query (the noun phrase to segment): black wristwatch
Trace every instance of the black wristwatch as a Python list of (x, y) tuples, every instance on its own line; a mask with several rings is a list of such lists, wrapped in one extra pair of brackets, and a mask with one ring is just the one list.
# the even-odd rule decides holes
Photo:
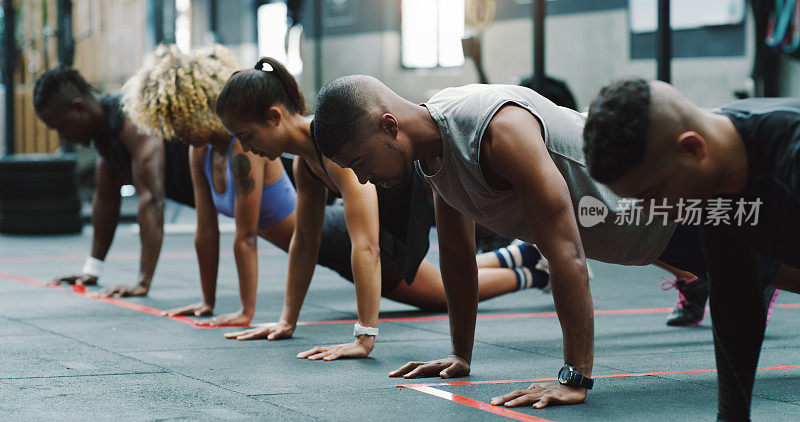
[(568, 364), (563, 366), (558, 375), (558, 380), (560, 384), (567, 386), (573, 386), (585, 388), (588, 390), (592, 389), (594, 380), (593, 379), (582, 375), (574, 366)]

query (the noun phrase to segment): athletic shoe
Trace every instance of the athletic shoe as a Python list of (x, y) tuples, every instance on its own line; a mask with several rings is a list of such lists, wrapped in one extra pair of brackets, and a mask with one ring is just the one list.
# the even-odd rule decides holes
[(708, 282), (705, 277), (701, 278), (695, 277), (689, 279), (677, 278), (673, 280), (665, 279), (661, 284), (661, 289), (666, 291), (672, 288), (676, 289), (678, 293), (678, 301), (674, 310), (667, 318), (667, 325), (672, 326), (697, 326), (704, 318), (706, 302), (708, 297)]
[(774, 304), (777, 298), (780, 293), (780, 290), (767, 287), (764, 292), (764, 298), (767, 309), (767, 312), (765, 326), (768, 325), (772, 314)]

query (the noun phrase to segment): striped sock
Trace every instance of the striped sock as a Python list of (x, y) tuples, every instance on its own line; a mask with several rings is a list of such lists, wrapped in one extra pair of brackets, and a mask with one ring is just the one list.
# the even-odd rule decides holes
[(517, 291), (532, 288), (543, 288), (549, 283), (549, 274), (536, 270), (532, 271), (526, 267), (519, 267), (514, 269), (517, 281)]
[(534, 268), (536, 264), (542, 257), (537, 248), (532, 244), (521, 242), (512, 244), (506, 247), (495, 250), (494, 252), (502, 268), (512, 268), (524, 266), (530, 268)]

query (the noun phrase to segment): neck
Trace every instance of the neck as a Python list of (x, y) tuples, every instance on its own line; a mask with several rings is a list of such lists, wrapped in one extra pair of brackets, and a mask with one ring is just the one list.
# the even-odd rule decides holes
[(716, 165), (718, 178), (716, 190), (716, 194), (739, 194), (743, 192), (747, 185), (749, 163), (744, 141), (730, 119), (722, 115), (712, 114), (709, 118), (709, 141), (717, 152), (718, 156)]
[(300, 114), (295, 114), (287, 117), (285, 121), (289, 135), (286, 143), (285, 152), (299, 156), (308, 161), (317, 161), (317, 156), (316, 148), (313, 143), (312, 135), (310, 129), (310, 125), (314, 116), (304, 116)]
[(409, 103), (409, 107), (404, 111), (399, 119), (405, 123), (404, 131), (409, 136), (412, 151), (411, 154), (414, 161), (422, 159), (441, 157), (443, 153), (442, 140), (440, 135), (438, 126), (426, 107)]
[(107, 133), (110, 129), (108, 122), (108, 118), (106, 110), (101, 105), (98, 97), (93, 93), (91, 93), (86, 96), (89, 111), (93, 120), (95, 129), (92, 138), (96, 140)]
[(232, 140), (231, 136), (225, 132), (220, 133), (216, 133), (211, 136), (209, 142), (215, 150), (222, 152), (227, 152), (227, 148), (229, 147)]

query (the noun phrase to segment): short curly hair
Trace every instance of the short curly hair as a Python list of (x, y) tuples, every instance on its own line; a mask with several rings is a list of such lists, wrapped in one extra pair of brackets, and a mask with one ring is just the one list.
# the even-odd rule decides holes
[(184, 55), (175, 45), (167, 46), (163, 45), (158, 47), (140, 70), (123, 86), (123, 110), (137, 125), (165, 140), (175, 140), (178, 132), (191, 137), (206, 138), (212, 133), (222, 130), (222, 126), (214, 111), (217, 98), (226, 81), (239, 67), (234, 55), (230, 50), (220, 45), (205, 47)]
[(591, 104), (584, 129), (584, 151), (590, 174), (593, 178), (602, 183), (611, 183), (621, 178), (644, 160), (650, 119), (651, 99), (651, 90), (647, 81), (640, 78), (631, 78), (617, 81), (603, 88)]

